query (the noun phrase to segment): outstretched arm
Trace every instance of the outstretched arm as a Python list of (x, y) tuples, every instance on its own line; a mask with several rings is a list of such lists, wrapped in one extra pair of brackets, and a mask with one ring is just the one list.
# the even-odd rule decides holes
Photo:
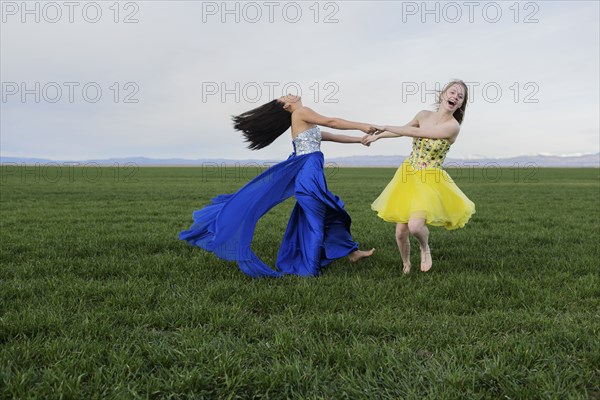
[(411, 137), (419, 137), (435, 139), (453, 139), (458, 134), (460, 127), (456, 121), (452, 120), (445, 123), (428, 128), (424, 128), (408, 126), (392, 126), (376, 127), (384, 132), (376, 136), (385, 135), (380, 137), (408, 136)]
[(382, 127), (374, 126), (377, 128), (381, 131), (380, 133), (372, 134), (365, 134), (361, 140), (361, 143), (366, 146), (368, 146), (372, 143), (382, 138), (395, 138), (403, 136), (388, 131), (384, 131)]
[[(364, 145), (368, 146), (372, 143), (382, 138), (392, 138), (399, 137), (403, 136), (403, 135), (390, 132), (385, 129), (387, 127), (379, 126), (375, 126), (380, 132), (373, 135), (365, 135), (361, 140)], [(420, 126), (419, 121), (420, 118), (423, 118), (428, 111), (423, 110), (416, 114), (410, 122), (400, 128), (416, 127), (417, 128)]]
[(325, 131), (321, 131), (322, 140), (324, 141), (328, 141), (340, 143), (362, 143), (362, 138), (353, 136), (339, 134), (335, 134), (328, 132)]
[[(381, 138), (399, 137), (403, 136), (412, 137), (419, 137), (435, 139), (445, 139), (453, 141), (460, 131), (460, 126), (456, 120), (451, 120), (436, 126), (425, 128), (420, 127), (418, 123), (419, 116), (423, 115), (428, 111), (421, 111), (409, 124), (402, 126), (375, 126), (378, 130), (379, 133), (377, 133), (371, 137), (365, 136), (362, 140), (363, 144), (367, 145)], [(415, 119), (418, 122), (415, 124)]]
[(344, 130), (359, 130), (365, 133), (374, 133), (377, 129), (370, 124), (350, 121), (339, 118), (326, 117), (319, 114), (307, 107), (303, 107), (295, 111), (301, 119), (307, 123), (317, 125), (324, 126), (335, 129)]

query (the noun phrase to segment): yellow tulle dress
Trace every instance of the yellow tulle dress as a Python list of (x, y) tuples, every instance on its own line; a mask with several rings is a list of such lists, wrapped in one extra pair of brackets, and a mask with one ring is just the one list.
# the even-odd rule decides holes
[(450, 148), (450, 142), (445, 139), (414, 138), (412, 151), (397, 170), (393, 178), (377, 199), (372, 203), (371, 208), (378, 213), (379, 217), (388, 222), (406, 223), (413, 218), (424, 218), (427, 224), (434, 226), (442, 226), (450, 230), (464, 227), (475, 212), (475, 205), (458, 187), (447, 172), (442, 169), (442, 164)]

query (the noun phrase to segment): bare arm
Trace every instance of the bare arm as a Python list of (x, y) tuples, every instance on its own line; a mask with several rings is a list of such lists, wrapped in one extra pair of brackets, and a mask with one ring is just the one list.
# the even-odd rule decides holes
[(321, 131), (322, 140), (324, 141), (328, 141), (340, 143), (361, 143), (362, 138), (360, 137), (351, 136), (347, 135), (335, 134), (328, 132), (324, 131)]
[(407, 136), (412, 137), (419, 137), (435, 139), (447, 139), (451, 140), (455, 138), (460, 129), (459, 124), (452, 120), (445, 123), (431, 127), (425, 128), (406, 126), (386, 126), (381, 129), (384, 131), (381, 135), (387, 134), (381, 137)]
[[(386, 127), (382, 127), (381, 131), (383, 132), (372, 135), (374, 137), (377, 139), (386, 138), (395, 138), (400, 137), (405, 135), (397, 134), (383, 129)], [(403, 126), (403, 128), (405, 127), (407, 126)]]
[[(381, 138), (392, 138), (399, 137), (403, 136), (403, 135), (390, 132), (385, 129), (385, 127), (374, 126), (383, 132), (377, 134), (371, 135), (365, 135), (362, 139), (362, 143), (367, 146), (371, 143)], [(417, 128), (420, 126), (419, 122), (419, 118), (423, 118), (429, 111), (423, 110), (416, 114), (411, 121), (410, 121), (405, 125), (399, 128), (411, 128), (409, 127)]]
[(319, 114), (307, 107), (303, 107), (295, 111), (301, 119), (307, 123), (316, 125), (325, 126), (333, 129), (346, 130), (359, 130), (365, 133), (372, 133), (376, 130), (372, 125), (364, 123), (350, 121), (339, 118), (326, 117)]

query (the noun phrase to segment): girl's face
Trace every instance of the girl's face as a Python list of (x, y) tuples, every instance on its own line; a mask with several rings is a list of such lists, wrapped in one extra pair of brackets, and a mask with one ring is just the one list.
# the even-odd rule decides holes
[(283, 96), (278, 99), (279, 102), (283, 103), (283, 108), (291, 113), (297, 106), (301, 106), (301, 97), (299, 96), (294, 95), (290, 94), (285, 95), (287, 96)]
[(454, 84), (446, 90), (442, 96), (441, 101), (441, 106), (446, 107), (449, 111), (453, 112), (457, 109), (461, 107), (464, 101), (464, 97), (465, 93), (464, 88), (458, 84)]

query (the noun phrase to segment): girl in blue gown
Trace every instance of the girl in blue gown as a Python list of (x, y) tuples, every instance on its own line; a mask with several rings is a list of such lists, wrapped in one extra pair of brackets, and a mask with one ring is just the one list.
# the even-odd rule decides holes
[[(221, 194), (212, 199), (211, 204), (192, 213), (194, 222), (189, 229), (180, 232), (179, 238), (213, 253), (222, 259), (236, 261), (243, 272), (252, 277), (276, 277), (288, 274), (304, 276), (317, 276), (325, 265), (347, 255), (352, 263), (373, 254), (374, 249), (362, 252), (350, 234), (351, 218), (345, 210), (343, 201), (328, 190), (324, 175), (324, 158), (319, 146), (322, 140), (344, 143), (361, 143), (361, 138), (320, 131), (318, 125), (345, 130), (354, 129), (369, 133), (375, 132), (375, 128), (368, 124), (321, 116), (309, 108), (303, 106), (299, 96), (287, 95), (233, 118), (235, 129), (243, 132), (250, 149), (260, 149), (270, 144), (290, 127), (294, 151), (288, 159), (269, 168), (233, 194)], [(296, 202), (290, 217), (279, 251), (276, 263), (276, 270), (269, 267), (256, 256), (250, 247), (257, 221), (273, 207), (294, 195)]]

